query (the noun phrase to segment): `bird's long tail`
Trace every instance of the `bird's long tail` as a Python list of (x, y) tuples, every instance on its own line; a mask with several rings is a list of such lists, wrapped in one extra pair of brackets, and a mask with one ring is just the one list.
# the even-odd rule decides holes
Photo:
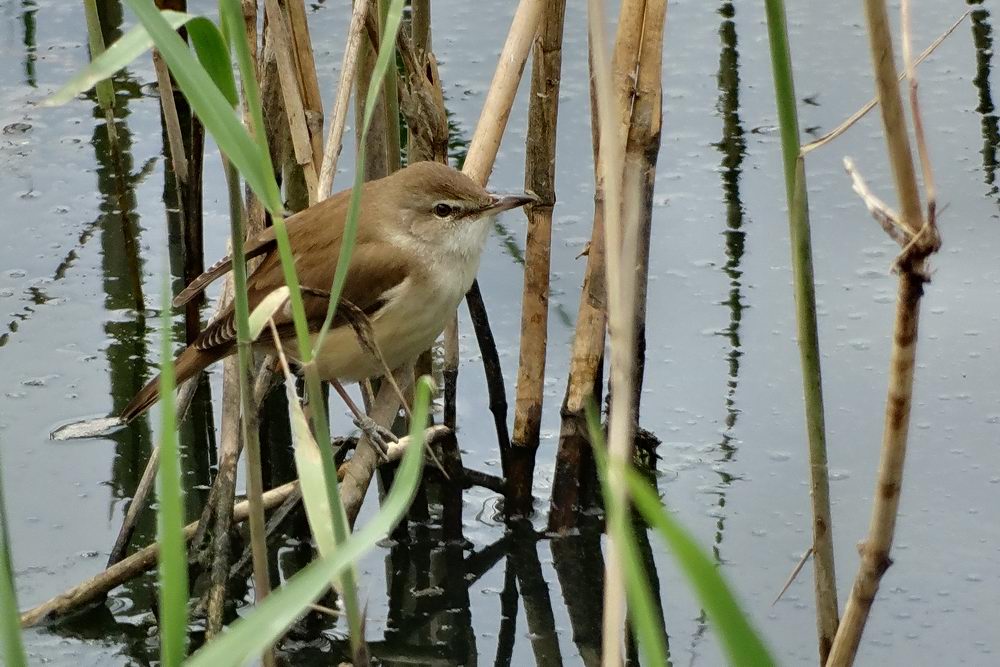
[[(175, 382), (176, 386), (191, 378), (212, 363), (226, 356), (228, 350), (200, 350), (190, 345), (174, 361)], [(140, 390), (119, 415), (123, 423), (129, 423), (149, 409), (159, 399), (160, 379), (158, 374)]]

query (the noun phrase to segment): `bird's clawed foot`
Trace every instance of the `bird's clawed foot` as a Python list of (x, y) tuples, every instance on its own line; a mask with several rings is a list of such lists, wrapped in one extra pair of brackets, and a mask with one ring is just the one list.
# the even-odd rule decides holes
[(376, 448), (384, 460), (388, 460), (387, 452), (388, 454), (389, 443), (393, 443), (398, 442), (398, 438), (388, 429), (378, 424), (366, 414), (355, 418), (353, 422), (372, 443)]

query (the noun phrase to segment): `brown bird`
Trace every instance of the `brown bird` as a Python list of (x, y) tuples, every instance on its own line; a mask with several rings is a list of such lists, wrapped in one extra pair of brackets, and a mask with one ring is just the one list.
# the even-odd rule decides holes
[[(365, 183), (362, 187), (356, 241), (341, 298), (363, 311), (370, 321), (375, 340), (389, 368), (394, 369), (412, 361), (435, 341), (473, 282), (491, 223), (496, 214), (535, 201), (534, 195), (496, 196), (459, 171), (435, 162), (417, 162), (385, 178)], [(330, 300), (322, 295), (331, 287), (345, 227), (351, 194), (347, 189), (287, 219), (287, 228), (314, 344)], [(352, 327), (338, 314), (315, 359), (321, 378), (346, 382), (358, 381), (383, 374), (381, 363), (359, 343)], [(236, 352), (236, 327), (234, 309), (230, 304), (174, 361), (178, 385), (217, 361)], [(273, 227), (245, 242), (246, 258), (264, 257), (248, 279), (248, 296), (251, 312), (270, 292), (285, 285)], [(229, 256), (197, 278), (174, 298), (174, 307), (184, 304), (233, 267)], [(131, 422), (159, 399), (159, 377), (149, 382), (120, 414), (121, 421)], [(286, 353), (295, 360), (297, 352), (289, 307), (275, 313), (274, 322)]]

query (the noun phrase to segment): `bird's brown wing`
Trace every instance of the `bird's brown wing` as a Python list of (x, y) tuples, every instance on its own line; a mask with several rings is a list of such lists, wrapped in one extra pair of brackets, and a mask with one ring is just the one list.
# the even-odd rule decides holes
[[(342, 226), (350, 196), (350, 191), (343, 191), (287, 219), (286, 224), (290, 240), (294, 249), (301, 244), (295, 242), (316, 234), (316, 229), (326, 227), (327, 232), (339, 238), (343, 231)], [(202, 292), (213, 282), (227, 273), (232, 269), (232, 256), (227, 256), (217, 262), (196, 278), (175, 296), (172, 302), (173, 307), (177, 308), (185, 304)], [(274, 227), (268, 227), (253, 238), (247, 240), (244, 250), (247, 260), (269, 253), (276, 253), (277, 246)], [(340, 221), (339, 229), (336, 221)]]
[[(341, 299), (348, 302), (369, 317), (384, 305), (387, 293), (407, 279), (409, 262), (404, 254), (385, 243), (378, 243), (359, 229), (358, 240), (353, 252)], [(326, 317), (329, 301), (328, 294), (331, 287), (340, 247), (340, 236), (314, 235), (296, 239), (293, 246), (296, 257), (309, 256), (309, 262), (297, 259), (296, 263), (310, 332), (318, 331)], [(270, 252), (248, 282), (249, 307), (251, 311), (269, 294), (285, 284), (278, 252)], [(202, 332), (194, 344), (196, 348), (207, 351), (230, 347), (236, 340), (235, 310), (230, 306)], [(294, 337), (294, 327), (290, 307), (280, 308), (273, 318), (280, 337), (285, 339)], [(347, 324), (346, 314), (338, 308), (331, 327)]]

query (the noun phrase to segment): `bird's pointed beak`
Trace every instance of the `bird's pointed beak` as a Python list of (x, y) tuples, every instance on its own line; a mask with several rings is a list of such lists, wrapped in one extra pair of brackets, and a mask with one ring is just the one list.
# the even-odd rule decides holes
[(484, 211), (485, 214), (492, 215), (505, 211), (521, 207), (531, 203), (535, 203), (539, 201), (539, 197), (531, 193), (503, 194), (498, 194), (490, 193), (491, 202)]

